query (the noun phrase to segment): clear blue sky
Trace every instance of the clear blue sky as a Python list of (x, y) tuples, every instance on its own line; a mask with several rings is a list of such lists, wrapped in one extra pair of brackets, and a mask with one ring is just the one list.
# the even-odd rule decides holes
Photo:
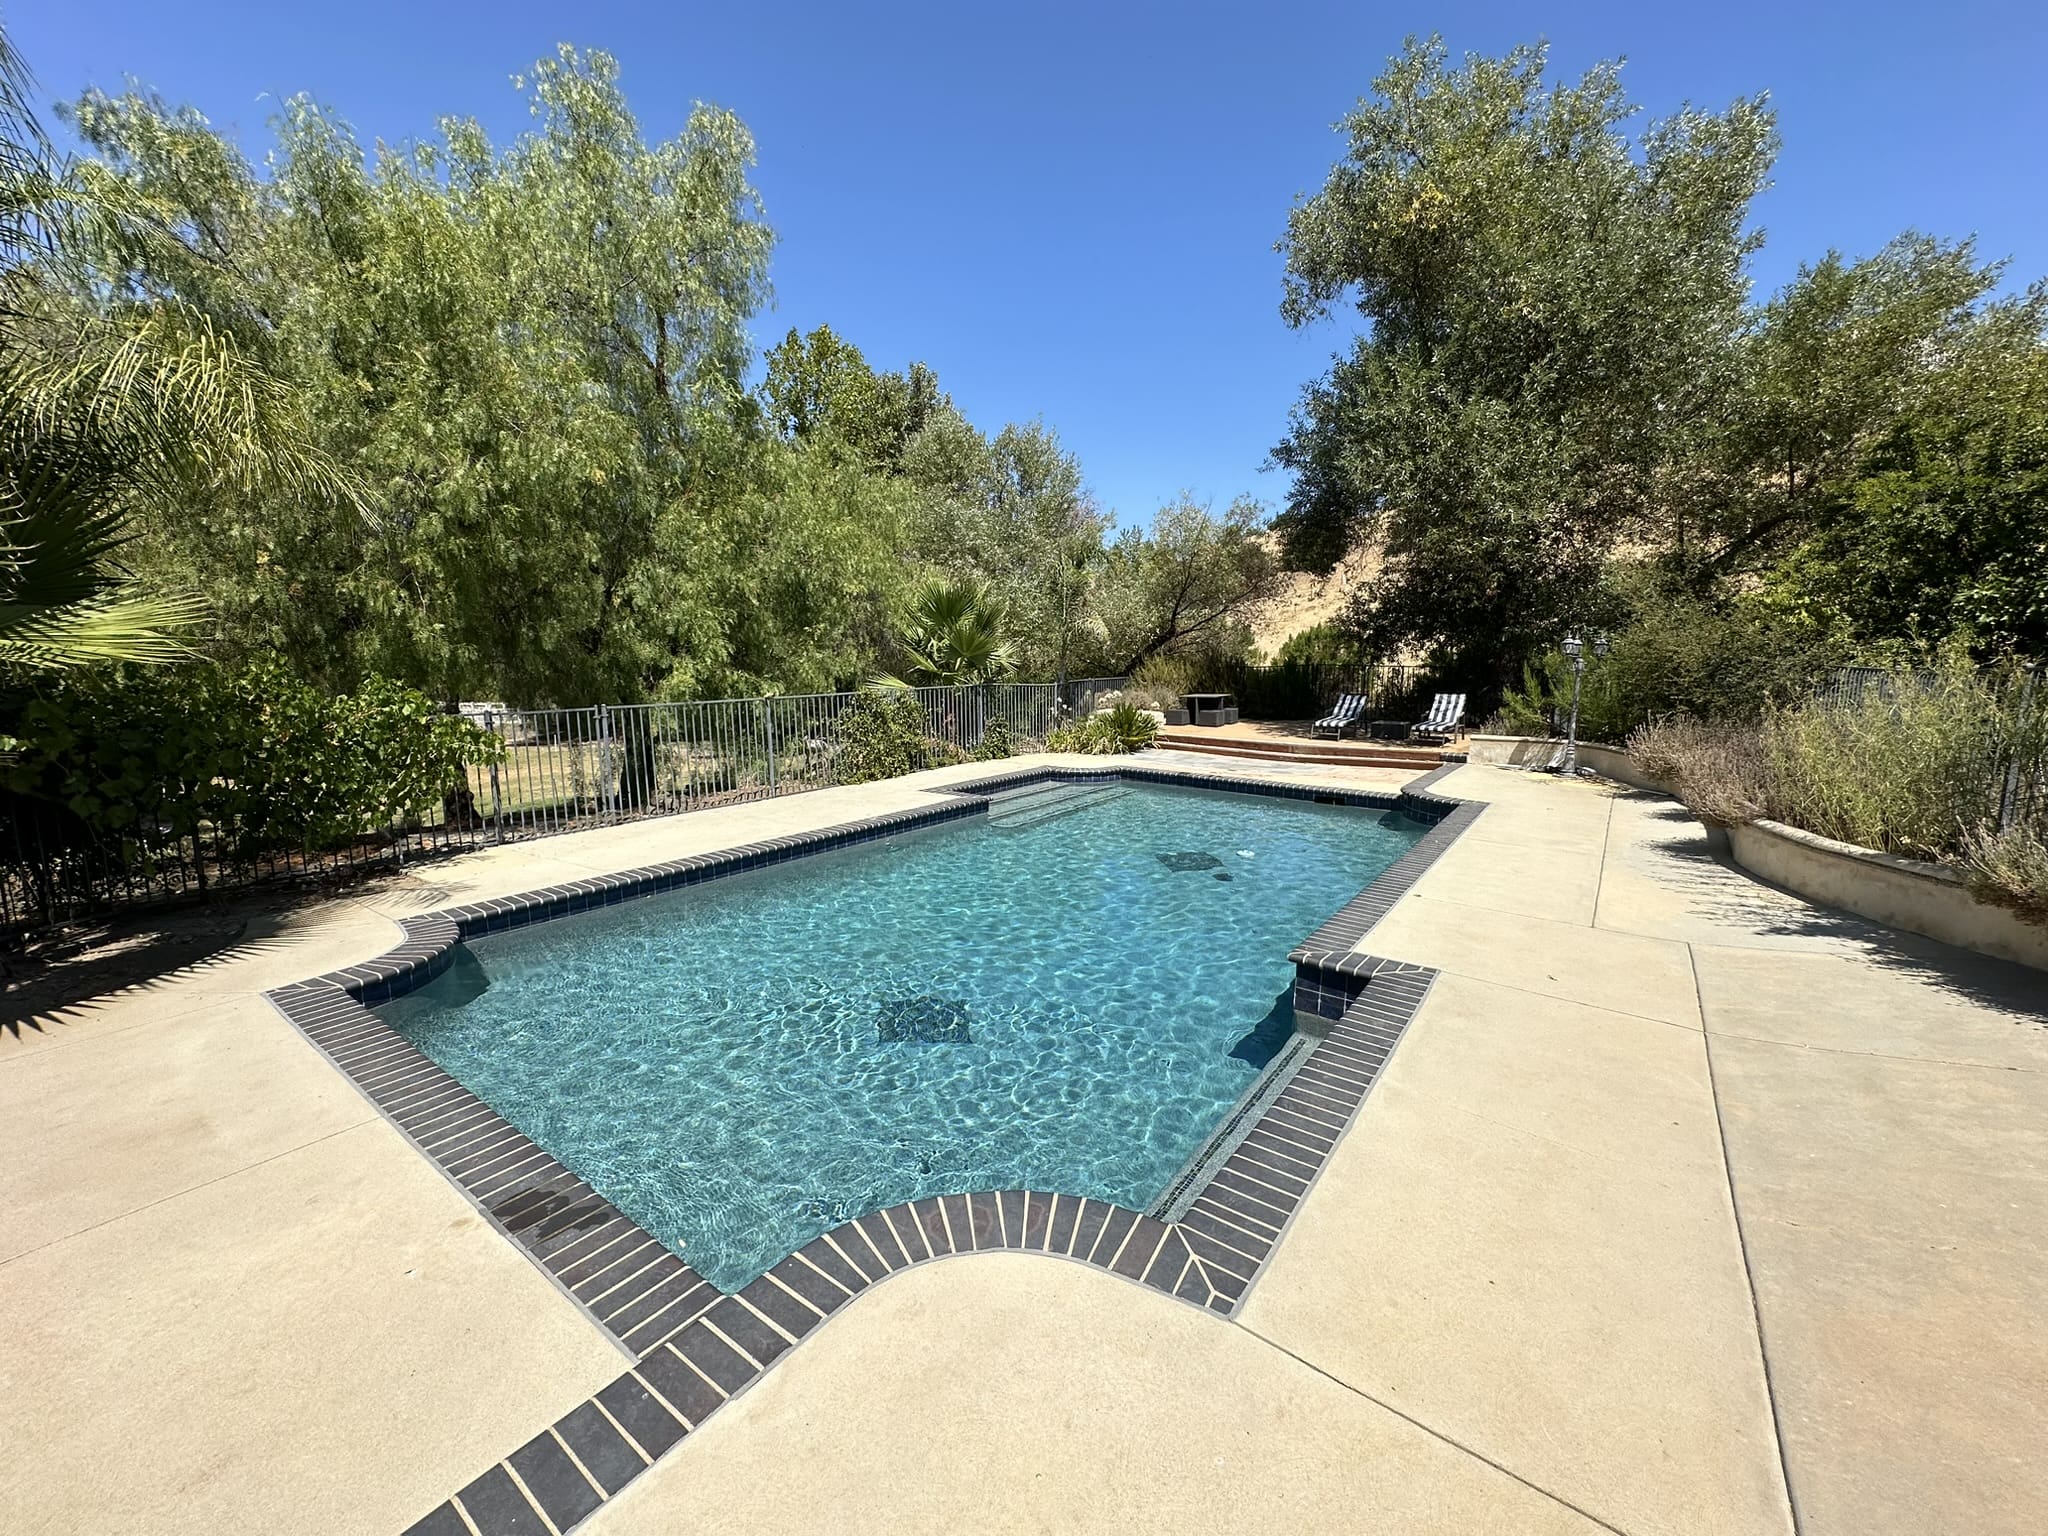
[(1454, 50), (1498, 51), (1542, 35), (1562, 71), (1625, 55), (1630, 93), (1652, 113), (1770, 90), (1786, 144), (1759, 216), (1770, 236), (1756, 273), (1767, 289), (1831, 245), (1862, 255), (1908, 225), (1949, 238), (1973, 233), (2023, 281), (2048, 273), (2048, 98), (2038, 71), (2048, 51), (2048, 6), (1874, 1), (1858, 7), (1597, 5), (1059, 4), (743, 4), (413, 0), (409, 5), (9, 0), (0, 7), (48, 97), (135, 76), (260, 146), (276, 98), (303, 90), (341, 109), (366, 139), (423, 136), (441, 113), (474, 115), (502, 139), (527, 120), (507, 77), (563, 40), (612, 50), (648, 133), (673, 133), (696, 98), (736, 109), (759, 141), (758, 181), (779, 240), (773, 269), (778, 305), (756, 322), (757, 341), (828, 322), (885, 368), (924, 359), (978, 425), (1041, 416), (1081, 455), (1092, 489), (1126, 521), (1140, 520), (1182, 487), (1221, 503), (1246, 491), (1277, 507), (1286, 485), (1260, 467), (1299, 388), (1343, 338), (1335, 325), (1293, 334), (1278, 319), (1281, 261), (1272, 249), (1293, 198), (1317, 187), (1340, 145), (1330, 128), (1410, 31), (1441, 30)]

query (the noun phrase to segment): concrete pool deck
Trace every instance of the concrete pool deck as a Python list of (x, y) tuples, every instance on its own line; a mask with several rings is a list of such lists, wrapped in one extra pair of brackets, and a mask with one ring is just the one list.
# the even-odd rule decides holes
[[(1238, 1316), (1225, 1322), (1103, 1273), (1001, 1252), (905, 1272), (858, 1298), (581, 1527), (590, 1531), (1099, 1529), (1790, 1531), (1858, 1532), (2033, 1529), (2048, 1500), (2048, 1340), (2048, 989), (2039, 977), (1804, 905), (1708, 858), (1698, 828), (1657, 797), (1474, 766), (1435, 787), (1492, 805), (1361, 946), (1443, 974)], [(210, 964), (0, 1034), (0, 1394), (15, 1440), (0, 1474), (0, 1523), (11, 1531), (398, 1531), (618, 1374), (622, 1354), (262, 1001), (261, 991), (389, 949), (399, 916), (928, 803), (923, 787), (987, 773), (964, 768), (528, 843), (435, 863), (355, 897), (296, 911)], [(1404, 772), (1290, 768), (1284, 777), (1390, 789)]]

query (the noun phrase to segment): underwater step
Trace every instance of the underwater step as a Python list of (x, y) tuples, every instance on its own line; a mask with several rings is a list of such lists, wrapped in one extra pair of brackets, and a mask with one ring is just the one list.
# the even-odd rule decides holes
[(1128, 786), (1113, 784), (1096, 786), (1065, 786), (1054, 794), (1032, 797), (1027, 804), (1013, 805), (998, 803), (992, 806), (988, 815), (989, 823), (1002, 830), (1012, 832), (1028, 830), (1077, 812), (1125, 798), (1131, 791)]

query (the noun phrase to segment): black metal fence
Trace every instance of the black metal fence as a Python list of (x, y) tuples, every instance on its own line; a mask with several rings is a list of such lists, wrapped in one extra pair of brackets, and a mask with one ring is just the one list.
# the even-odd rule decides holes
[[(473, 765), (430, 814), (363, 831), (343, 844), (300, 848), (259, 842), (233, 823), (207, 823), (194, 835), (170, 835), (171, 814), (144, 815), (112, 837), (95, 831), (63, 806), (16, 796), (0, 797), (0, 930), (20, 933), (101, 911), (280, 881), (350, 874), (479, 847), (838, 785), (847, 779), (846, 712), (859, 695), (850, 693), (527, 711), (465, 705), (463, 712), (505, 743), (501, 763)], [(923, 712), (930, 758), (964, 758), (982, 747), (992, 723), (1001, 719), (1019, 750), (1046, 737), (1060, 710), (1085, 716), (1128, 679), (1110, 678), (1051, 683), (909, 690)]]

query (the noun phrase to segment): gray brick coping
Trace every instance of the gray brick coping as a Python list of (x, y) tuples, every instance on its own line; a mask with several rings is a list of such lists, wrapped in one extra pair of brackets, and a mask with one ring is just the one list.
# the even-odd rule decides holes
[[(375, 960), (271, 991), (270, 1001), (634, 1361), (629, 1370), (418, 1520), (407, 1536), (570, 1530), (844, 1305), (895, 1273), (962, 1253), (1012, 1249), (1087, 1264), (1225, 1318), (1238, 1310), (1427, 995), (1433, 971), (1360, 953), (1355, 946), (1484, 808), (1430, 791), (1452, 764), (1392, 794), (1117, 763), (1100, 768), (1036, 767), (938, 788), (927, 806), (402, 920), (403, 942)], [(971, 1191), (916, 1200), (844, 1222), (792, 1253), (736, 1294), (723, 1293), (430, 1060), (370, 1010), (442, 973), (462, 940), (985, 812), (994, 793), (1047, 780), (1156, 782), (1397, 811), (1430, 827), (1412, 848), (1293, 951), (1296, 1013), (1327, 1022), (1306, 1050), (1288, 1052), (1285, 1070), (1248, 1093), (1175, 1187), (1168, 1220), (1090, 1198), (1035, 1190)]]

